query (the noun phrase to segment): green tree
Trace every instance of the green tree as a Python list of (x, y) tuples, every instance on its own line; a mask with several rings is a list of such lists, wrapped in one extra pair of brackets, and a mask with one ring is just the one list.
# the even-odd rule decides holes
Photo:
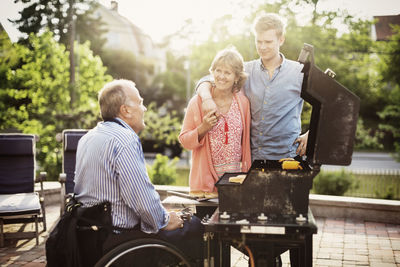
[[(38, 157), (40, 168), (47, 171), (52, 179), (56, 178), (60, 169), (59, 150), (60, 144), (55, 141), (55, 134), (67, 128), (88, 128), (94, 126), (99, 117), (99, 112), (97, 102), (97, 91), (112, 78), (105, 74), (106, 69), (102, 65), (100, 58), (92, 54), (88, 43), (78, 46), (77, 53), (80, 66), (75, 90), (76, 94), (76, 101), (71, 105), (68, 85), (69, 71), (68, 53), (63, 45), (56, 42), (51, 33), (46, 32), (39, 36), (31, 34), (29, 40), (29, 45), (33, 49), (17, 44), (7, 44), (7, 40), (2, 39), (1, 46), (7, 47), (9, 53), (0, 55), (0, 65), (3, 69), (0, 73), (0, 131), (14, 131), (37, 134), (40, 138), (37, 146), (39, 150)], [(8, 55), (14, 55), (11, 61)]]
[(154, 67), (152, 63), (146, 62), (142, 59), (138, 59), (133, 53), (129, 51), (123, 50), (103, 49), (105, 50), (101, 53), (101, 57), (105, 66), (107, 66), (107, 73), (114, 77), (116, 79), (126, 79), (134, 81), (141, 94), (144, 99), (145, 103), (148, 103), (155, 99), (155, 93), (147, 83), (149, 76), (153, 74)]
[(157, 145), (161, 145), (163, 144), (170, 145), (174, 145), (178, 143), (178, 136), (180, 132), (181, 126), (181, 119), (176, 115), (176, 111), (168, 112), (165, 107), (158, 108), (154, 102), (148, 105), (145, 113), (144, 118), (146, 124), (146, 128), (139, 134), (142, 139), (155, 140)]
[(99, 4), (95, 1), (87, 0), (15, 0), (16, 3), (20, 2), (24, 4), (24, 9), (20, 12), (21, 18), (12, 21), (18, 28), (21, 33), (25, 33), (25, 37), (22, 37), (21, 42), (28, 44), (27, 39), (31, 33), (37, 34), (47, 29), (53, 33), (56, 39), (67, 47), (69, 47), (69, 39), (71, 32), (71, 21), (75, 21), (76, 34), (79, 35), (81, 42), (90, 41), (92, 50), (97, 54), (99, 54), (106, 40), (101, 36), (107, 31), (103, 28), (103, 24), (100, 18), (95, 18), (93, 13)]
[(186, 77), (185, 75), (186, 71), (184, 68), (184, 64), (186, 57), (182, 55), (175, 55), (172, 51), (168, 51), (166, 55), (167, 63), (167, 71), (156, 76), (150, 89), (143, 95), (148, 96), (149, 101), (154, 102), (159, 106), (163, 106), (170, 112), (174, 112), (179, 118), (183, 118), (183, 111), (187, 104), (186, 99)]
[(400, 161), (400, 26), (393, 26), (393, 34), (388, 41), (380, 43), (381, 52), (380, 57), (381, 81), (384, 85), (382, 89), (387, 104), (378, 114), (382, 121), (379, 126), (383, 130), (393, 136), (394, 140), (394, 145), (397, 152), (397, 157)]

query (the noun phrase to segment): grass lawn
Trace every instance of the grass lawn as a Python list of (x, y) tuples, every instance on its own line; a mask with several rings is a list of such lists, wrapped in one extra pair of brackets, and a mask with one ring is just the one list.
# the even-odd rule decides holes
[(345, 196), (366, 197), (372, 198), (391, 199), (400, 200), (400, 175), (370, 175), (354, 174), (355, 182), (358, 187), (352, 189), (345, 193)]

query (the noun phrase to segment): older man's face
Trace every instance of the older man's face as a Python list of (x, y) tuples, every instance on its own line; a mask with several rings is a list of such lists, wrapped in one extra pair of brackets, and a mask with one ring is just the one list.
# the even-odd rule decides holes
[(132, 86), (131, 86), (127, 88), (126, 87), (127, 103), (124, 105), (128, 107), (129, 116), (127, 116), (127, 122), (132, 128), (136, 133), (138, 133), (145, 128), (144, 115), (144, 114), (147, 109), (143, 104), (143, 99), (140, 95), (139, 92), (136, 87)]

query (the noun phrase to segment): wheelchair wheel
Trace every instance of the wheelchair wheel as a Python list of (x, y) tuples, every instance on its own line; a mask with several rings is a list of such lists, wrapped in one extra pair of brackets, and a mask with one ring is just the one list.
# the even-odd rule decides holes
[(132, 240), (121, 244), (107, 253), (96, 263), (95, 267), (134, 267), (138, 266), (143, 267), (182, 266), (191, 267), (189, 261), (181, 251), (173, 245), (161, 240), (146, 238), (142, 239)]

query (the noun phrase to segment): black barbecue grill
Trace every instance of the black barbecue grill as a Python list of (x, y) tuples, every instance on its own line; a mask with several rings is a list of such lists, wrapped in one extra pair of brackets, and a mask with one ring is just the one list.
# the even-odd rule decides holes
[[(321, 164), (342, 165), (349, 165), (351, 161), (360, 101), (357, 96), (333, 79), (335, 75), (330, 69), (324, 72), (314, 65), (313, 46), (305, 44), (298, 61), (304, 64), (303, 72), (304, 76), (301, 95), (303, 99), (312, 105), (312, 110), (306, 154), (305, 158), (296, 158), (302, 168), (296, 169), (282, 169), (282, 163), (278, 161), (266, 160), (257, 160), (253, 162), (250, 170), (246, 173), (224, 174), (216, 184), (219, 195), (219, 208), (209, 221), (205, 223), (206, 232), (216, 233), (219, 239), (227, 242), (234, 240), (242, 240), (242, 244), (249, 243), (255, 251), (255, 257), (264, 257), (265, 262), (271, 262), (273, 258), (272, 252), (265, 252), (266, 244), (273, 251), (275, 247), (298, 248), (304, 255), (300, 256), (300, 265), (311, 266), (312, 262), (312, 235), (318, 231), (309, 208), (309, 191), (312, 187), (313, 178), (319, 173)], [(229, 177), (245, 174), (246, 177), (242, 184), (229, 182)]]

